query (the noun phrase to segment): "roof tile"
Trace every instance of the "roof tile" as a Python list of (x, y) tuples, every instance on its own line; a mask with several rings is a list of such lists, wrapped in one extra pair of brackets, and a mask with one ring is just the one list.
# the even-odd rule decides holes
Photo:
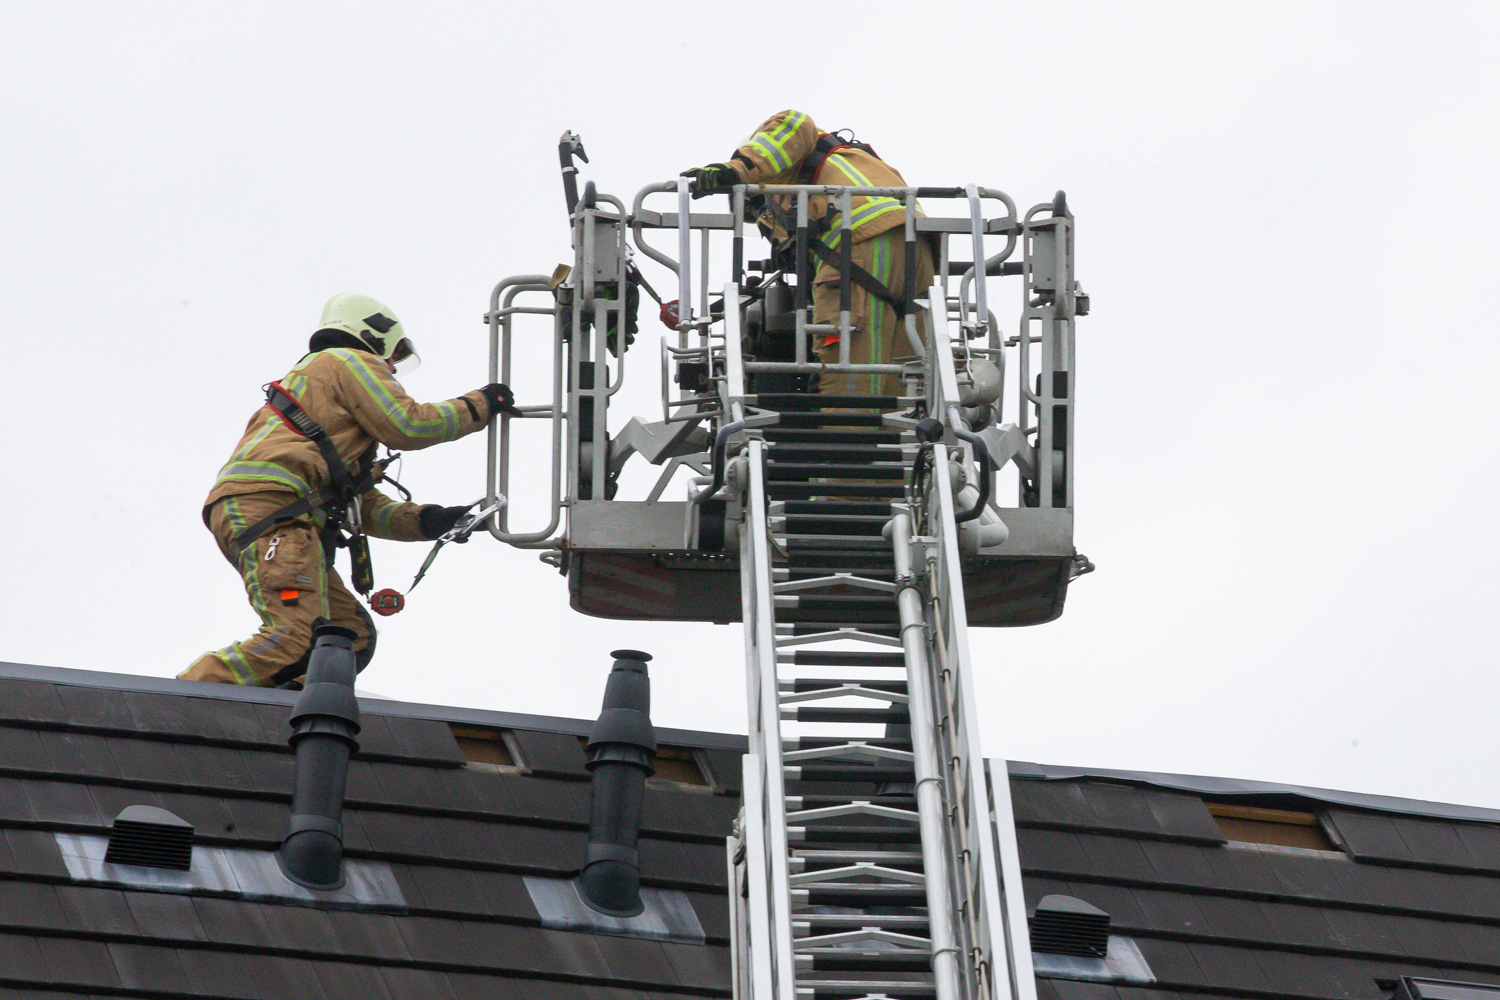
[(1076, 878), (1068, 884), (1065, 893), (1097, 907), (1111, 916), (1111, 926), (1135, 929), (1145, 929), (1149, 927), (1149, 922), (1136, 896), (1137, 890), (1120, 886), (1079, 882)]
[(1013, 807), (1018, 824), (1041, 824), (1088, 829), (1096, 828), (1099, 824), (1079, 782), (1071, 781), (1011, 780)]
[(10, 771), (25, 771), (48, 773), (53, 770), (40, 735), (37, 731), (5, 725), (0, 727), (0, 765)]
[(1194, 795), (1167, 793), (1153, 790), (1146, 800), (1162, 831), (1174, 838), (1217, 844), (1225, 843), (1226, 839), (1201, 797)]
[(392, 1000), (459, 1000), (448, 978), (444, 973), (422, 969), (386, 966), (379, 969)]
[(1325, 814), (1351, 855), (1358, 859), (1376, 859), (1404, 861), (1411, 861), (1411, 848), (1401, 836), (1392, 820), (1388, 817), (1369, 813), (1332, 809)]
[(222, 837), (228, 832), (233, 820), (220, 798), (178, 791), (162, 791), (157, 794), (162, 807), (192, 825), (199, 835)]
[(1202, 857), (1212, 870), (1214, 877), (1212, 884), (1223, 889), (1260, 894), (1279, 894), (1282, 886), (1275, 875), (1270, 857), (1262, 852), (1226, 847), (1218, 848), (1202, 848)]
[(1454, 829), (1468, 850), (1476, 868), (1500, 874), (1500, 826), (1487, 826), (1470, 823), (1455, 824)]
[(272, 944), (272, 938), (263, 913), (271, 907), (235, 900), (204, 897), (192, 897), (192, 904), (205, 938), (219, 946), (266, 948)]
[(1326, 923), (1330, 942), (1342, 949), (1350, 952), (1400, 954), (1401, 947), (1388, 925), (1386, 916), (1359, 910), (1329, 908), (1322, 915)]
[(151, 790), (110, 785), (92, 785), (88, 790), (94, 803), (103, 826), (112, 826), (113, 822), (124, 809), (133, 805), (143, 805), (160, 807), (160, 799), (158, 793)]
[(1057, 1000), (1118, 1000), (1118, 993), (1115, 987), (1109, 984), (1061, 979), (1052, 981)]
[(1344, 870), (1351, 866), (1345, 859), (1336, 860), (1279, 853), (1268, 854), (1271, 861), (1271, 868), (1284, 894), (1299, 898), (1326, 900), (1337, 900), (1343, 898)]
[(200, 702), (205, 700), (166, 694), (137, 693), (128, 703), (136, 732), (204, 739), (228, 739), (228, 733), (221, 728), (211, 725), (212, 717), (200, 711)]
[(361, 1000), (392, 1000), (385, 981), (378, 969), (353, 962), (320, 962), (312, 965), (326, 995), (335, 998), (357, 998)]
[(1050, 873), (1064, 876), (1076, 873), (1087, 873), (1092, 871), (1092, 862), (1079, 842), (1078, 835), (1067, 832), (1019, 828), (1017, 832), (1018, 850), (1023, 870)]
[(241, 749), (197, 744), (178, 743), (175, 747), (177, 761), (182, 769), (184, 784), (204, 790), (209, 788), (236, 791), (259, 791), (261, 785), (250, 776), (247, 758), (255, 752)]
[(115, 761), (117, 772), (124, 780), (169, 784), (180, 786), (187, 783), (187, 778), (173, 746), (159, 741), (125, 738), (111, 738), (108, 745)]
[(1210, 926), (1218, 936), (1232, 940), (1264, 942), (1277, 940), (1277, 936), (1271, 925), (1266, 919), (1258, 903), (1252, 900), (1202, 894), (1196, 897), (1198, 904)]
[(227, 815), (227, 827), (224, 833), (240, 840), (262, 845), (279, 844), (285, 834), (290, 814), (289, 805), (284, 802), (226, 797), (219, 800)]
[(104, 942), (74, 938), (38, 937), (37, 943), (55, 983), (91, 987), (119, 987), (120, 981), (112, 956)]
[(678, 983), (691, 988), (705, 990), (730, 990), (732, 982), (728, 953), (724, 949), (674, 942), (662, 942), (662, 949), (672, 967)]
[(1204, 913), (1192, 895), (1184, 893), (1137, 890), (1135, 896), (1151, 931), (1169, 934), (1202, 935), (1213, 933), (1213, 929)]
[(9, 859), (0, 858), (0, 862), (6, 862), (6, 869), (17, 873), (48, 877), (63, 878), (69, 877), (55, 838), (50, 832), (38, 830), (7, 829), (2, 832), (10, 855)]
[(87, 785), (69, 781), (31, 781), (25, 783), (24, 790), (30, 809), (39, 822), (51, 825), (83, 826), (97, 828), (107, 826), (114, 817), (101, 817)]
[(463, 759), (449, 725), (443, 721), (387, 716), (386, 723), (397, 747), (402, 756), (438, 762), (462, 763)]
[(255, 970), (263, 982), (262, 989), (266, 996), (275, 1000), (290, 998), (297, 1000), (348, 1000), (353, 995), (326, 991), (322, 986), (318, 971), (320, 963), (299, 958), (278, 956), (260, 956), (255, 963)]
[(41, 984), (49, 983), (50, 974), (36, 939), (32, 935), (0, 933), (0, 969), (4, 970), (5, 977), (14, 981), (29, 981)]
[(126, 902), (141, 933), (154, 938), (182, 941), (205, 941), (209, 940), (198, 918), (193, 897), (183, 894), (145, 891), (126, 893)]
[(67, 927), (71, 931), (102, 935), (137, 935), (139, 929), (129, 907), (124, 893), (119, 890), (69, 885), (55, 886), (56, 896)]
[(113, 780), (118, 778), (118, 772), (109, 746), (110, 740), (103, 736), (73, 732), (53, 731), (40, 731), (38, 735), (50, 764), (49, 770), (56, 773), (85, 776), (97, 779)]
[(1091, 863), (1093, 872), (1149, 884), (1156, 881), (1156, 872), (1139, 842), (1119, 837), (1107, 836), (1079, 835), (1078, 841)]
[(1148, 938), (1137, 938), (1136, 942), (1153, 973), (1159, 982), (1174, 986), (1199, 987), (1211, 985), (1187, 945), (1179, 942)]
[(269, 995), (261, 991), (266, 969), (273, 963), (269, 956), (248, 956), (243, 953), (233, 953), (204, 949), (184, 949), (177, 952), (193, 991), (217, 997), (242, 998), (250, 1000), (270, 1000)]
[(531, 772), (541, 775), (569, 777), (586, 777), (585, 754), (578, 737), (566, 734), (518, 730), (513, 730), (512, 735), (522, 754), (524, 764)]
[(1213, 886), (1215, 882), (1213, 869), (1203, 855), (1205, 851), (1219, 850), (1217, 846), (1201, 847), (1196, 845), (1146, 841), (1141, 846), (1161, 882), (1181, 886)]
[(53, 683), (16, 678), (0, 678), (0, 719), (17, 721), (29, 725), (41, 723), (60, 723), (68, 721), (69, 715)]
[(14, 822), (29, 823), (35, 821), (35, 816), (31, 809), (25, 791), (25, 782), (19, 778), (0, 776), (0, 823), (9, 823)]
[(133, 943), (111, 942), (106, 947), (121, 986), (132, 989), (149, 990), (157, 992), (186, 993), (189, 989), (187, 977), (175, 949)]
[(340, 941), (327, 911), (301, 906), (271, 905), (263, 907), (262, 913), (272, 942), (281, 948), (292, 948), (328, 955), (340, 955)]
[(130, 733), (136, 732), (136, 721), (128, 703), (135, 695), (131, 692), (71, 685), (58, 685), (56, 691), (67, 713), (66, 720), (73, 725)]
[(378, 958), (388, 960), (407, 960), (410, 956), (397, 927), (396, 917), (385, 914), (357, 911), (324, 911), (322, 915), (332, 926), (339, 943), (338, 953), (365, 958)]
[(672, 982), (672, 968), (659, 942), (600, 935), (595, 940), (613, 979), (634, 983), (654, 984)]
[(1321, 908), (1280, 902), (1262, 902), (1257, 905), (1269, 925), (1275, 929), (1275, 937), (1268, 940), (1303, 947), (1328, 947), (1333, 935), (1325, 919)]
[[(268, 744), (274, 742), (267, 734), (258, 709), (262, 707), (254, 703), (203, 697), (192, 698), (192, 715), (201, 722), (199, 731), (206, 737), (250, 744)], [(286, 707), (280, 707), (283, 721), (287, 711)]]
[(1161, 824), (1149, 807), (1146, 795), (1136, 788), (1128, 786), (1101, 782), (1087, 782), (1081, 786), (1085, 797), (1097, 818), (1095, 829), (1154, 834), (1163, 832)]
[(1458, 867), (1472, 869), (1481, 866), (1470, 853), (1466, 844), (1451, 824), (1403, 817), (1397, 817), (1394, 822), (1397, 830), (1410, 849), (1410, 856), (1415, 862), (1443, 867)]
[(462, 922), (455, 919), (420, 916), (409, 916), (399, 922), (398, 928), (412, 958), (420, 962), (455, 962), (455, 956), (464, 956), (465, 948)]
[(50, 884), (11, 880), (0, 883), (0, 925), (26, 928), (32, 930), (68, 930), (68, 922), (54, 887)]
[(362, 710), (360, 716), (360, 731), (357, 736), (360, 754), (376, 754), (390, 756), (401, 756), (400, 751), (390, 730), (385, 716)]
[(737, 797), (742, 789), (743, 774), (742, 753), (726, 750), (709, 749), (701, 751), (703, 761), (709, 773), (709, 777), (716, 789)]

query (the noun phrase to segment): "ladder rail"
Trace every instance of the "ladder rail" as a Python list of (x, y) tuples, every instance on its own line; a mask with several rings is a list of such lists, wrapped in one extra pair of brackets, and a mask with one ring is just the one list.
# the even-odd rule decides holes
[[(509, 530), (509, 504), (502, 508), (486, 529), (498, 540), (520, 547), (548, 547), (561, 522), (562, 504), (563, 421), (566, 417), (563, 392), (564, 347), (561, 332), (557, 327), (555, 307), (522, 307), (513, 304), (518, 295), (530, 292), (551, 292), (547, 275), (521, 275), (502, 280), (492, 289), (489, 311), (486, 315), (489, 333), (489, 381), (509, 384), (513, 353), (512, 319), (517, 314), (553, 315), (553, 370), (551, 403), (545, 407), (525, 407), (522, 411), (548, 417), (551, 423), (549, 522), (540, 531), (516, 532)], [(510, 415), (502, 414), (498, 420), (490, 419), (487, 435), (486, 502), (493, 503), (499, 495), (511, 496), (509, 477), (511, 448)]]
[(783, 761), (777, 684), (775, 623), (769, 536), (765, 505), (764, 440), (750, 439), (747, 451), (749, 479), (740, 543), (751, 732), (747, 766), (757, 771), (756, 784), (766, 790), (758, 813), (747, 813), (747, 823), (763, 824), (769, 903), (768, 923), (761, 927), (771, 940), (764, 942), (771, 956), (774, 987), (767, 1000), (795, 1000), (793, 939), (790, 906), (791, 896), (788, 863), (786, 800), (781, 791)]
[[(942, 726), (948, 745), (957, 837), (972, 866), (980, 905), (969, 910), (974, 945), (985, 953), (979, 964), (991, 970), (990, 995), (997, 1000), (1035, 1000), (1035, 982), (1019, 868), (1001, 873), (995, 838), (1015, 843), (1015, 826), (990, 828), (992, 798), (1009, 802), (1009, 788), (991, 790), (985, 773), (973, 687), (955, 500), (946, 447), (932, 448), (934, 510), (927, 511), (936, 544), (927, 551), (933, 627), (943, 661), (938, 672)], [(957, 382), (946, 304), (934, 295), (930, 329), (932, 347), (928, 357), (938, 368), (931, 401), (935, 410), (959, 419), (954, 411)], [(1001, 965), (1008, 971), (1003, 980), (997, 973)]]

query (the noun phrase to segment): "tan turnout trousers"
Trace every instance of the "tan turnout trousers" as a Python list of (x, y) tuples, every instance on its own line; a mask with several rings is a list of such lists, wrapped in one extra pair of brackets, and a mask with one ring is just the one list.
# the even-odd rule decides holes
[[(848, 361), (858, 364), (890, 364), (897, 358), (910, 358), (916, 354), (907, 336), (905, 320), (898, 317), (892, 305), (856, 283), (851, 286), (851, 320), (853, 327)], [(853, 245), (851, 252), (852, 263), (870, 273), (898, 299), (904, 297), (906, 276), (904, 230), (895, 228)], [(820, 392), (830, 394), (900, 395), (904, 387), (897, 375), (824, 373), (820, 379)], [(840, 281), (821, 280), (813, 288), (814, 322), (837, 324), (839, 320)], [(927, 292), (934, 279), (935, 263), (929, 240), (917, 240), (915, 292), (920, 296)], [(817, 350), (818, 359), (827, 365), (839, 362), (839, 337), (831, 334)], [(918, 322), (918, 336), (925, 334), (925, 324)]]
[(251, 605), (261, 618), (261, 627), (253, 636), (201, 657), (181, 675), (181, 679), (267, 686), (303, 676), (312, 643), (312, 625), (318, 617), (353, 630), (357, 636), (354, 647), (360, 667), (373, 655), (375, 636), (373, 621), (324, 556), (318, 533), (309, 515), (271, 529), (240, 553), (233, 538), (247, 527), (295, 501), (296, 495), (279, 490), (226, 496), (211, 505), (207, 522), (223, 556), (240, 572)]

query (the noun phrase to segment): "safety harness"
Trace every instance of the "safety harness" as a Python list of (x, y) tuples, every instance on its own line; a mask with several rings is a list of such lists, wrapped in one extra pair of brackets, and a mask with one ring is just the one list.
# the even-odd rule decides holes
[[(368, 545), (358, 514), (358, 498), (381, 481), (390, 481), (409, 500), (408, 491), (385, 475), (386, 468), (400, 455), (393, 453), (380, 460), (376, 459), (377, 444), (372, 443), (359, 459), (359, 473), (352, 472), (342, 459), (327, 433), (277, 381), (266, 386), (267, 404), (293, 432), (312, 441), (318, 449), (327, 467), (329, 483), (251, 525), (236, 535), (233, 542), (241, 553), (263, 535), (278, 525), (321, 509), (325, 511), (325, 523), (319, 532), (326, 552), (340, 546), (348, 547), (351, 557), (352, 583), (359, 593), (366, 596), (373, 586), (373, 570)], [(346, 539), (342, 530), (352, 504), (355, 512)]]
[[(818, 175), (830, 156), (843, 149), (857, 149), (879, 158), (872, 146), (836, 132), (820, 133), (811, 152), (803, 161), (795, 183), (802, 185), (814, 184)], [(863, 289), (890, 305), (899, 319), (915, 310), (915, 297), (897, 296), (869, 271), (850, 261), (850, 277)], [(824, 217), (809, 222), (810, 249), (821, 262), (837, 269), (843, 266), (839, 256), (822, 241), (833, 228), (833, 220), (838, 213), (830, 198)], [(773, 198), (764, 198), (764, 204), (778, 225), (789, 235), (795, 233), (795, 223), (789, 212)]]

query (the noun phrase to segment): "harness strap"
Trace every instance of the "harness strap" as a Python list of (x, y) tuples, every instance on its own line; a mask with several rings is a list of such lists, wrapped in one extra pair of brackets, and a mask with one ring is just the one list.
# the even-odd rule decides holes
[(318, 448), (328, 469), (331, 487), (339, 493), (349, 495), (353, 477), (325, 431), (278, 382), (273, 381), (266, 388), (268, 406), (296, 433), (311, 440)]
[[(915, 298), (899, 298), (893, 293), (871, 273), (851, 261), (849, 265), (851, 278), (868, 292), (889, 304), (895, 311), (898, 318), (903, 318), (915, 309)], [(821, 237), (830, 230), (829, 217), (836, 211), (831, 204), (825, 217), (809, 223), (810, 236), (809, 247), (821, 262), (840, 269), (842, 263), (838, 256), (822, 242)], [(795, 231), (795, 224), (788, 213), (773, 198), (766, 198), (766, 204), (778, 224), (789, 234)]]
[[(294, 432), (314, 442), (323, 458), (329, 474), (329, 484), (297, 500), (249, 526), (235, 536), (234, 543), (238, 551), (242, 552), (275, 526), (328, 507), (330, 514), (326, 528), (336, 539), (347, 505), (383, 479), (387, 463), (374, 461), (375, 445), (371, 446), (362, 457), (361, 468), (369, 470), (357, 479), (340, 456), (327, 433), (277, 381), (266, 386), (267, 404)], [(361, 536), (356, 529), (355, 540)]]

